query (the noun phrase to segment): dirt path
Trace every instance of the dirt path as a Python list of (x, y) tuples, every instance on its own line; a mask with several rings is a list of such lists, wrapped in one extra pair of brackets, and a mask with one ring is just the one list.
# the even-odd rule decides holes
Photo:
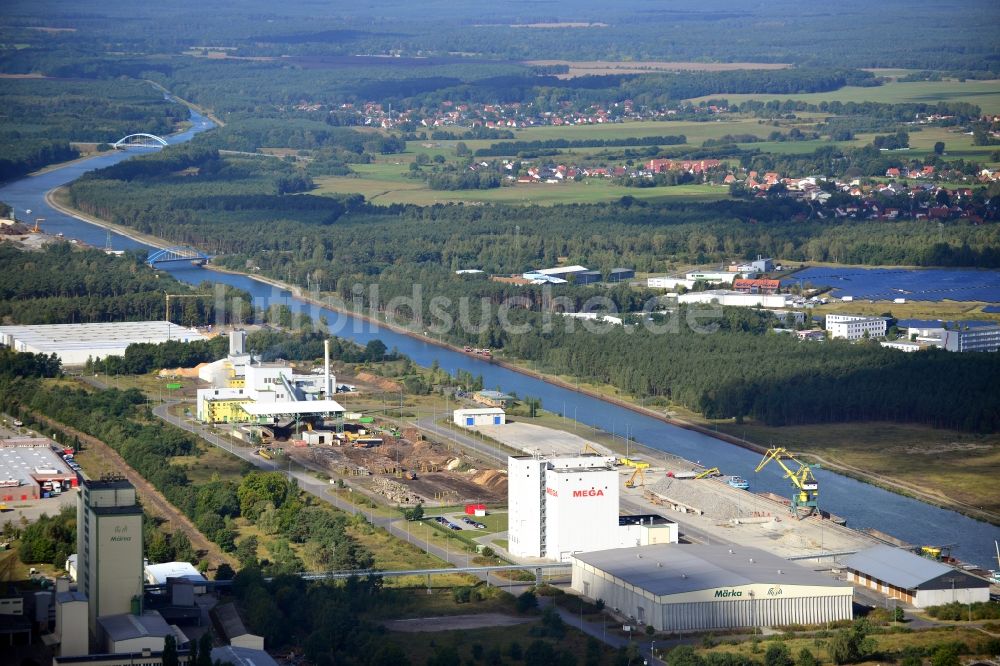
[(485, 613), (483, 614), (476, 614), (422, 618), (403, 619), (384, 622), (387, 629), (393, 631), (410, 633), (417, 632), (429, 632), (463, 630), (468, 630), (489, 627), (511, 626), (529, 622), (537, 621), (538, 617), (519, 617), (498, 613)]
[(145, 509), (151, 516), (161, 519), (169, 526), (169, 531), (184, 533), (200, 556), (207, 560), (211, 569), (217, 568), (223, 561), (235, 569), (239, 566), (236, 560), (221, 550), (218, 545), (208, 540), (186, 516), (166, 499), (157, 489), (126, 462), (112, 447), (100, 440), (74, 428), (63, 424), (37, 412), (31, 412), (34, 419), (50, 428), (61, 432), (68, 437), (62, 441), (69, 441), (76, 436), (88, 449), (110, 466), (121, 472), (135, 487)]

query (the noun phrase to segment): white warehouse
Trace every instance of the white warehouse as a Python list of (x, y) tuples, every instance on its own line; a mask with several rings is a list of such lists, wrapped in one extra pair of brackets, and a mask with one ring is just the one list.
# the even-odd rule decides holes
[(613, 456), (584, 455), (564, 458), (510, 457), (508, 463), (508, 519), (509, 551), (512, 555), (567, 562), (574, 553), (615, 548), (625, 545), (642, 545), (677, 541), (677, 525), (658, 516), (621, 517), (619, 509), (619, 492), (620, 476)]
[(500, 408), (469, 408), (465, 409), (456, 409), (453, 413), (453, 422), (457, 425), (464, 427), (471, 427), (489, 425), (503, 425), (506, 423), (504, 410)]
[(852, 619), (853, 586), (830, 578), (762, 550), (739, 546), (712, 546), (668, 544), (581, 553), (573, 556), (572, 585), (574, 590), (591, 599), (598, 599), (642, 625), (651, 625), (658, 631), (713, 630), (746, 627), (812, 624)]
[(984, 579), (905, 550), (886, 545), (878, 545), (847, 557), (841, 562), (848, 570), (854, 582), (920, 608), (957, 602), (962, 604), (988, 602), (990, 598), (990, 583)]
[(712, 290), (689, 292), (678, 296), (678, 303), (717, 303), (722, 306), (733, 307), (751, 307), (782, 308), (788, 305), (788, 297), (783, 294), (764, 294), (760, 293), (754, 294), (730, 290)]
[(129, 344), (146, 343), (157, 344), (173, 340), (183, 342), (207, 339), (200, 332), (166, 321), (139, 321), (131, 322), (6, 326), (0, 326), (0, 343), (16, 351), (48, 355), (54, 353), (60, 358), (64, 366), (83, 366), (89, 358), (98, 359), (113, 355), (122, 356)]

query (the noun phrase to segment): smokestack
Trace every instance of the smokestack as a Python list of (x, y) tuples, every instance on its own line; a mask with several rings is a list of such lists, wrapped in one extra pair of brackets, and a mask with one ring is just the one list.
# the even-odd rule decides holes
[(329, 399), (332, 394), (331, 386), (330, 365), (330, 352), (329, 339), (324, 339), (324, 388), (325, 398)]

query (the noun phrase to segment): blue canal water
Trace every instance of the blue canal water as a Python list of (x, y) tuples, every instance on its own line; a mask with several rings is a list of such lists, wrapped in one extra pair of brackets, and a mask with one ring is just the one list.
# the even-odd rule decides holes
[(898, 298), (917, 301), (937, 301), (946, 300), (1000, 303), (1000, 271), (992, 270), (956, 269), (834, 268), (814, 267), (798, 272), (782, 281), (784, 286), (810, 284), (815, 287), (832, 287), (832, 294), (837, 297), (850, 296), (858, 299), (891, 300)]
[[(776, 466), (771, 465), (758, 474), (753, 471), (761, 456), (709, 436), (689, 431), (592, 397), (436, 345), (339, 312), (309, 304), (280, 289), (245, 276), (226, 274), (182, 264), (165, 269), (181, 281), (193, 284), (205, 282), (223, 283), (251, 292), (258, 307), (278, 302), (310, 315), (315, 322), (325, 315), (334, 334), (363, 344), (376, 338), (425, 367), (436, 361), (449, 373), (464, 370), (484, 377), (485, 386), (540, 398), (545, 408), (577, 421), (582, 437), (595, 428), (711, 466), (718, 466), (727, 474), (736, 474), (750, 480), (752, 490), (788, 495), (789, 485)], [(850, 526), (857, 528), (876, 528), (914, 544), (959, 544), (952, 550), (957, 558), (988, 567), (994, 548), (993, 539), (1000, 539), (1000, 528), (824, 470), (815, 472), (821, 488), (821, 506), (847, 519)], [(101, 247), (105, 246), (106, 230), (55, 211), (44, 203), (44, 194), (51, 189), (70, 182), (89, 170), (109, 165), (127, 157), (121, 153), (93, 158), (0, 187), (0, 199), (14, 206), (21, 217), (27, 207), (33, 210), (32, 216), (46, 217), (45, 230)], [(171, 143), (179, 143), (212, 126), (212, 122), (193, 113), (194, 130), (171, 138)], [(111, 241), (113, 249), (151, 248), (130, 238), (112, 232)], [(879, 446), (878, 430), (873, 426), (870, 435), (871, 446)]]

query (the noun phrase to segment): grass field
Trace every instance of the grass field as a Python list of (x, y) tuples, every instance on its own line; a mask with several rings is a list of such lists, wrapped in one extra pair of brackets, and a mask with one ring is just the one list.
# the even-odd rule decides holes
[[(945, 642), (960, 641), (974, 648), (984, 643), (988, 636), (972, 628), (952, 627), (938, 629), (910, 632), (876, 634), (871, 636), (876, 641), (878, 653), (882, 654), (898, 652), (908, 647), (928, 648)], [(782, 639), (782, 643), (788, 648), (793, 658), (798, 656), (802, 649), (809, 649), (820, 663), (834, 663), (828, 652), (829, 641), (813, 637)], [(698, 650), (702, 654), (709, 652), (739, 654), (759, 661), (770, 642), (765, 641), (758, 645), (750, 641), (745, 641), (734, 644), (723, 640), (719, 645), (708, 650)], [(884, 663), (884, 659), (880, 657), (878, 661)], [(874, 661), (867, 661), (863, 663), (874, 663)], [(761, 654), (754, 654), (756, 649)]]
[(793, 99), (817, 104), (823, 101), (903, 103), (910, 102), (921, 103), (952, 102), (961, 101), (979, 105), (985, 113), (1000, 113), (1000, 80), (973, 80), (962, 82), (955, 80), (904, 83), (893, 81), (877, 87), (845, 87), (832, 92), (781, 95), (771, 94), (716, 94), (695, 98), (691, 101), (725, 98), (731, 103), (750, 100)]
[(886, 477), (937, 496), (1000, 514), (1000, 497), (990, 479), (995, 479), (1000, 472), (1000, 435), (978, 435), (938, 429), (920, 425), (876, 422), (775, 427), (753, 424), (735, 425), (731, 421), (715, 423), (720, 431), (757, 442), (772, 442), (795, 451), (809, 452), (880, 477)]
[(900, 304), (881, 301), (871, 302), (861, 299), (850, 302), (834, 302), (815, 308), (812, 314), (817, 316), (833, 313), (862, 314), (876, 316), (889, 312), (897, 319), (962, 320), (990, 320), (1000, 322), (1000, 313), (984, 313), (983, 308), (990, 304), (985, 302), (931, 301), (910, 301)]
[(728, 198), (728, 188), (708, 185), (688, 185), (654, 188), (633, 188), (615, 185), (605, 180), (591, 179), (580, 183), (542, 184), (519, 185), (486, 190), (469, 190), (447, 191), (429, 189), (424, 181), (405, 178), (406, 163), (379, 163), (352, 167), (360, 177), (318, 177), (314, 179), (317, 185), (312, 194), (345, 193), (360, 193), (373, 203), (382, 204), (404, 203), (422, 205), (453, 202), (480, 203), (501, 203), (550, 205), (570, 203), (590, 203), (615, 200), (625, 196), (654, 201), (710, 201)]

